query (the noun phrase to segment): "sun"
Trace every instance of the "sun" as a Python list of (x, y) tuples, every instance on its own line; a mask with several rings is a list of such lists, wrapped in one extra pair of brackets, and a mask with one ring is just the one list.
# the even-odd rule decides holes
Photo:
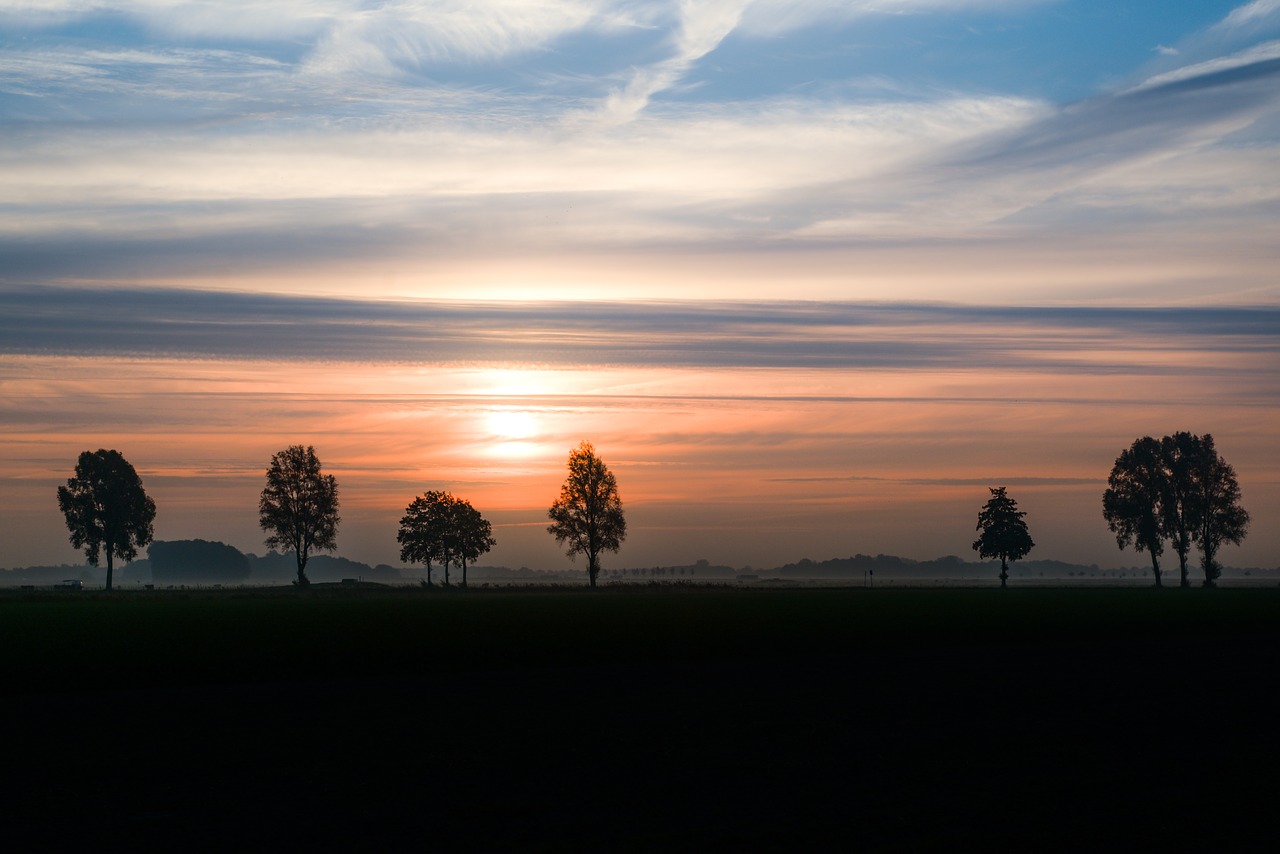
[(489, 412), (487, 418), (488, 431), (494, 436), (505, 440), (514, 441), (529, 439), (537, 434), (538, 427), (536, 417), (527, 410), (508, 408), (499, 408)]

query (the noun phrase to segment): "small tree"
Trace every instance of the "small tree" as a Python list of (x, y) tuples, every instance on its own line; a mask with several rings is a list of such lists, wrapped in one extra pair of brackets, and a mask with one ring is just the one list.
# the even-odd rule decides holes
[(1202, 554), (1202, 567), (1205, 576), (1204, 585), (1212, 588), (1221, 574), (1221, 566), (1216, 559), (1216, 554), (1224, 543), (1240, 544), (1246, 534), (1250, 516), (1240, 505), (1241, 493), (1234, 470), (1217, 452), (1211, 434), (1205, 434), (1200, 441), (1200, 450), (1192, 470), (1198, 522), (1195, 537)]
[(982, 558), (1001, 558), (1001, 588), (1007, 587), (1008, 562), (1017, 560), (1028, 554), (1034, 546), (1023, 517), (1027, 514), (1017, 509), (1016, 501), (1007, 496), (1005, 487), (990, 488), (991, 498), (979, 513), (977, 528), (982, 533), (972, 546)]
[(401, 561), (425, 563), (430, 585), (432, 562), (439, 561), (445, 569), (445, 584), (449, 583), (449, 566), (458, 563), (463, 571), (463, 587), (466, 583), (467, 564), (489, 550), (496, 542), (491, 535), (492, 526), (469, 502), (455, 497), (447, 492), (430, 491), (412, 501), (402, 518), (397, 540), (402, 545)]
[(1123, 549), (1133, 544), (1137, 551), (1149, 551), (1156, 587), (1162, 584), (1159, 558), (1164, 548), (1166, 514), (1164, 504), (1169, 491), (1169, 478), (1165, 465), (1161, 442), (1149, 436), (1138, 439), (1116, 459), (1103, 498), (1103, 511), (1110, 530), (1115, 533), (1118, 546)]
[(156, 508), (153, 500), (147, 496), (137, 473), (118, 451), (100, 449), (95, 452), (85, 451), (79, 456), (74, 475), (57, 492), (59, 507), (65, 516), (71, 545), (83, 549), (90, 565), (98, 566), (101, 551), (105, 551), (107, 566), (106, 591), (113, 589), (113, 558), (129, 561), (136, 557), (137, 549), (151, 543)]
[(304, 586), (310, 583), (304, 571), (312, 549), (336, 550), (336, 533), (339, 522), (336, 480), (333, 475), (324, 475), (313, 446), (293, 445), (273, 455), (266, 473), (267, 483), (260, 496), (260, 527), (271, 534), (264, 541), (268, 547), (294, 550), (297, 564), (297, 585)]
[(549, 509), (548, 514), (553, 523), (546, 528), (560, 545), (568, 544), (566, 552), (572, 561), (580, 553), (587, 556), (590, 587), (595, 587), (600, 568), (599, 557), (602, 551), (618, 551), (626, 535), (626, 525), (615, 477), (597, 456), (591, 443), (583, 441), (578, 448), (571, 451), (567, 463), (569, 474), (562, 486), (560, 496)]

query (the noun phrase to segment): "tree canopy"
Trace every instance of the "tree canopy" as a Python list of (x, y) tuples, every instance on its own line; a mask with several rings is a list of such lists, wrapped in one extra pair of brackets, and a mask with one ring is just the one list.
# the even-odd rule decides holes
[(401, 545), (401, 561), (413, 563), (422, 563), (426, 566), (429, 585), (433, 561), (440, 563), (445, 569), (445, 584), (449, 583), (449, 567), (455, 563), (461, 566), (465, 587), (467, 566), (489, 550), (497, 542), (491, 535), (493, 526), (467, 501), (456, 497), (447, 492), (430, 491), (412, 500), (401, 520), (397, 540)]
[(1179, 558), (1181, 587), (1189, 587), (1188, 556), (1195, 540), (1199, 512), (1193, 473), (1195, 462), (1202, 452), (1201, 438), (1186, 431), (1161, 438), (1161, 449), (1166, 477), (1162, 514), (1164, 529), (1170, 540), (1171, 546)]
[(577, 448), (571, 451), (567, 462), (568, 476), (562, 485), (560, 495), (547, 512), (552, 522), (547, 529), (565, 549), (571, 560), (581, 553), (587, 557), (589, 581), (593, 588), (600, 570), (599, 555), (605, 551), (617, 552), (626, 536), (626, 524), (615, 477), (596, 453), (591, 443), (584, 440)]
[(269, 534), (265, 541), (267, 547), (293, 550), (296, 560), (298, 585), (309, 584), (304, 570), (311, 550), (336, 550), (336, 535), (339, 522), (337, 485), (334, 476), (321, 474), (321, 465), (312, 446), (293, 445), (273, 455), (266, 473), (267, 483), (260, 496), (260, 527)]
[(118, 451), (100, 449), (95, 452), (85, 451), (79, 456), (74, 475), (57, 492), (59, 507), (65, 517), (71, 544), (77, 548), (83, 548), (88, 562), (94, 566), (99, 565), (100, 553), (105, 552), (107, 565), (106, 590), (111, 591), (113, 583), (113, 558), (130, 561), (137, 556), (137, 549), (151, 542), (156, 508), (153, 500), (147, 496), (137, 472)]
[(1139, 438), (1116, 459), (1103, 500), (1104, 515), (1121, 549), (1132, 543), (1140, 551), (1150, 551), (1157, 585), (1161, 583), (1158, 559), (1166, 537), (1179, 557), (1181, 586), (1189, 587), (1188, 556), (1193, 545), (1200, 545), (1206, 585), (1212, 585), (1222, 572), (1215, 555), (1224, 543), (1239, 544), (1246, 534), (1249, 516), (1240, 505), (1240, 491), (1233, 468), (1219, 456), (1212, 436), (1179, 432), (1158, 441), (1150, 437)]
[(1240, 504), (1241, 493), (1234, 469), (1217, 453), (1212, 435), (1206, 433), (1201, 439), (1200, 452), (1196, 457), (1192, 468), (1197, 524), (1195, 536), (1201, 551), (1205, 586), (1214, 586), (1221, 573), (1221, 566), (1217, 560), (1218, 550), (1226, 543), (1240, 544), (1247, 532), (1250, 517)]
[(1159, 556), (1163, 553), (1167, 522), (1166, 503), (1169, 499), (1169, 482), (1162, 442), (1149, 436), (1138, 439), (1117, 458), (1108, 480), (1108, 487), (1103, 496), (1104, 517), (1122, 550), (1131, 544), (1139, 551), (1146, 551), (1150, 554), (1156, 586), (1162, 586)]
[(982, 558), (999, 558), (1001, 562), (1000, 582), (1002, 588), (1007, 586), (1008, 562), (1017, 560), (1029, 553), (1034, 546), (1024, 519), (1026, 513), (1017, 509), (1016, 501), (1006, 495), (1006, 487), (990, 488), (991, 497), (979, 513), (977, 529), (981, 534), (972, 546)]

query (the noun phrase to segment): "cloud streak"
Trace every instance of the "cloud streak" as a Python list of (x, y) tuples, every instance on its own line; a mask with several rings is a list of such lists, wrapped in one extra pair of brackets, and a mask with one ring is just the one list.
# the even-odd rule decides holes
[(295, 360), (336, 362), (580, 366), (900, 369), (952, 367), (1103, 373), (1121, 371), (1151, 374), (1222, 370), (1220, 360), (1242, 359), (1238, 372), (1266, 374), (1280, 364), (1280, 309), (1265, 306), (1215, 309), (1024, 308), (826, 303), (433, 303), (375, 300), (360, 301), (216, 292), (9, 287), (0, 288), (0, 353), (38, 355)]

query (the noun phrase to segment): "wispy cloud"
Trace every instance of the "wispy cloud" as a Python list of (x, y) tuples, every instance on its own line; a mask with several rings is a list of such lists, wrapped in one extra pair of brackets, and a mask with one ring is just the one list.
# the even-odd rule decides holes
[[(1280, 42), (1268, 35), (1275, 4), (1251, 3), (1145, 65), (1149, 44), (1134, 49), (1141, 72), (1114, 88), (1065, 105), (1020, 88), (940, 86), (885, 69), (872, 90), (848, 80), (784, 90), (761, 85), (769, 66), (736, 78), (732, 97), (705, 93), (726, 44), (788, 58), (803, 70), (813, 34), (835, 31), (840, 55), (857, 55), (867, 22), (901, 18), (966, 23), (960, 11), (1030, 16), (1038, 2), (723, 0), (708, 3), (533, 0), (370, 4), (344, 0), (268, 4), (147, 1), (137, 3), (2, 7), (26, 34), (0, 54), (0, 259), (11, 279), (199, 282), (325, 281), (339, 261), (351, 294), (393, 280), (395, 295), (468, 296), (481, 272), (458, 281), (457, 269), (488, 270), (486, 292), (529, 297), (558, 295), (553, 283), (579, 277), (634, 297), (628, 273), (662, 255), (646, 286), (660, 289), (694, 267), (708, 294), (733, 294), (754, 269), (781, 270), (799, 295), (874, 297), (907, 266), (930, 287), (898, 285), (911, 298), (951, 298), (942, 281), (1024, 276), (1041, 299), (1051, 281), (1113, 292), (1147, 303), (1167, 300), (1171, 279), (1185, 277), (1234, 301), (1275, 300), (1273, 239), (1280, 194), (1274, 127)], [(890, 275), (878, 260), (897, 246), (925, 249)], [(1055, 260), (1014, 269), (1036, 253)], [(787, 252), (812, 252), (788, 267)]]
[(1221, 29), (1231, 29), (1254, 24), (1280, 15), (1280, 0), (1251, 0), (1232, 11), (1216, 28)]
[(1253, 46), (1238, 53), (1180, 67), (1174, 70), (1152, 76), (1129, 91), (1140, 91), (1184, 82), (1201, 86), (1221, 86), (1240, 81), (1252, 75), (1268, 75), (1276, 73), (1269, 63), (1280, 58), (1280, 39)]
[[(1271, 370), (1280, 354), (1280, 309), (1261, 307), (1206, 309), (983, 308), (955, 306), (774, 303), (437, 303), (339, 300), (214, 292), (7, 287), (0, 289), (0, 353), (342, 361), (379, 363), (584, 365), (755, 368), (910, 369), (948, 366), (1099, 373), (1126, 371), (1145, 374), (1218, 370), (1225, 361), (1241, 359), (1240, 374)], [(1163, 342), (1178, 341), (1176, 352)]]

